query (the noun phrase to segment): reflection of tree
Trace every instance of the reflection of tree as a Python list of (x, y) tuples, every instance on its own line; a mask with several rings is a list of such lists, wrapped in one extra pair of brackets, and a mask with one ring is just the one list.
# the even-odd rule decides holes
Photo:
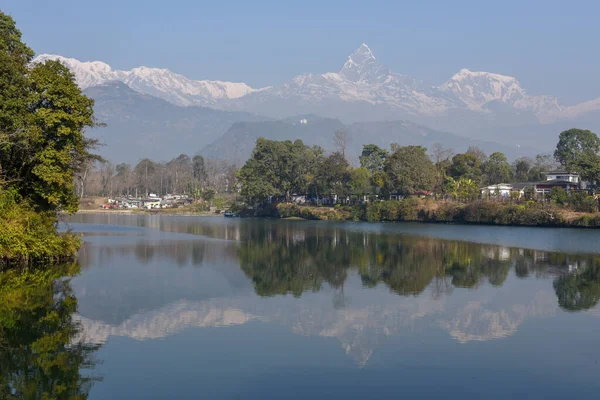
[(94, 365), (93, 356), (99, 346), (80, 343), (76, 341), (81, 332), (80, 325), (73, 321), (72, 317), (77, 308), (77, 300), (72, 291), (68, 278), (80, 270), (77, 264), (45, 271), (3, 272), (0, 277), (0, 399), (86, 399), (95, 378), (82, 375), (82, 369), (91, 369)]
[[(337, 289), (337, 297), (343, 292), (343, 285), (351, 268), (356, 268), (364, 285), (370, 287), (382, 282), (399, 295), (419, 295), (433, 280), (440, 281), (439, 288), (446, 286), (446, 276), (450, 276), (454, 287), (473, 287), (485, 277), (495, 286), (501, 286), (506, 278), (510, 268), (509, 261), (501, 257), (497, 247), (470, 243), (400, 235), (385, 235), (337, 230), (318, 229), (313, 227), (292, 229), (289, 225), (272, 224), (256, 226), (246, 225), (244, 235), (252, 239), (240, 245), (239, 256), (241, 266), (246, 275), (252, 279), (257, 293), (266, 296), (291, 293), (298, 297), (305, 291), (318, 290), (324, 282)], [(336, 297), (333, 302), (339, 305), (342, 301)], [(447, 288), (436, 293), (448, 292)]]
[(600, 300), (600, 263), (596, 260), (591, 260), (590, 265), (581, 267), (572, 273), (560, 276), (555, 280), (553, 285), (558, 299), (559, 306), (564, 309), (570, 311), (576, 311), (590, 309), (596, 306)]

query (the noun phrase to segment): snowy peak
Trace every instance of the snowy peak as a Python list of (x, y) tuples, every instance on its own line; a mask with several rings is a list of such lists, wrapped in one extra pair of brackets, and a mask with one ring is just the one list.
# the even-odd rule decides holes
[(517, 79), (513, 77), (493, 73), (472, 71), (468, 69), (461, 69), (458, 73), (454, 74), (450, 79), (439, 87), (441, 91), (452, 94), (457, 97), (473, 110), (479, 110), (486, 104), (491, 101), (500, 101), (511, 106), (527, 97), (525, 90), (521, 87)]
[(252, 88), (244, 83), (238, 83), (203, 80), (192, 80), (166, 69), (141, 66), (128, 71), (113, 70), (108, 64), (96, 61), (92, 62), (82, 62), (72, 58), (68, 58), (56, 55), (43, 54), (36, 57), (33, 62), (38, 63), (50, 60), (58, 60), (70, 69), (74, 75), (79, 86), (83, 89), (93, 86), (98, 86), (110, 81), (120, 81), (139, 92), (159, 97), (178, 105), (184, 106), (195, 105), (212, 105), (216, 102), (223, 99), (236, 99), (258, 90)]
[(390, 74), (389, 70), (379, 64), (369, 47), (363, 43), (360, 47), (355, 50), (348, 58), (339, 73), (342, 78), (352, 82), (357, 82), (361, 81), (368, 82), (375, 82), (380, 81)]
[(98, 61), (88, 62), (82, 62), (76, 59), (56, 55), (46, 54), (36, 56), (32, 63), (42, 63), (51, 60), (59, 61), (68, 68), (75, 76), (76, 81), (81, 88), (84, 89), (88, 87), (99, 85), (114, 80), (119, 80), (122, 75), (122, 71), (113, 71), (109, 65), (103, 62)]

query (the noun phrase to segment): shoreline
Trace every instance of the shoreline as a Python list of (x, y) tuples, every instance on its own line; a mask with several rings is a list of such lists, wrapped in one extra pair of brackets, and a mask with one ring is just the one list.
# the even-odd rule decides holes
[(80, 209), (74, 214), (108, 214), (131, 215), (162, 215), (169, 216), (210, 217), (223, 217), (223, 214), (217, 214), (209, 212), (197, 212), (183, 211), (179, 212), (156, 210), (144, 210), (142, 209), (134, 211), (133, 210), (107, 209)]

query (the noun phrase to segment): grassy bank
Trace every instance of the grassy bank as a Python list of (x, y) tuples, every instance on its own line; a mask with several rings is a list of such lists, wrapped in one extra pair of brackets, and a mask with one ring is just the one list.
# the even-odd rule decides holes
[(555, 205), (532, 201), (518, 204), (482, 200), (469, 203), (448, 202), (410, 198), (406, 200), (374, 202), (363, 205), (331, 207), (316, 207), (282, 203), (273, 208), (272, 216), (282, 218), (294, 217), (312, 220), (357, 221), (368, 221), (372, 222), (389, 221), (454, 223), (459, 224), (477, 224), (521, 226), (570, 227), (581, 227), (596, 228), (600, 227), (600, 213), (588, 213), (576, 212), (554, 206)]

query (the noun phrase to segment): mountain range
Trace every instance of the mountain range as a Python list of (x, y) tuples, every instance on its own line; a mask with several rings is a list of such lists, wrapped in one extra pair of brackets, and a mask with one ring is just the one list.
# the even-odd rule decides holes
[[(115, 70), (103, 62), (85, 62), (56, 55), (41, 54), (34, 61), (58, 60), (70, 68), (81, 88), (96, 100), (96, 112), (101, 120), (108, 123), (104, 136), (119, 140), (116, 145), (135, 144), (145, 149), (134, 157), (151, 156), (154, 149), (164, 151), (177, 146), (172, 153), (202, 149), (204, 153), (219, 155), (228, 146), (218, 145), (219, 140), (241, 148), (233, 158), (249, 155), (249, 150), (240, 147), (251, 145), (243, 141), (243, 127), (253, 126), (245, 137), (256, 137), (255, 128), (274, 129), (279, 126), (290, 130), (273, 135), (272, 139), (303, 138), (308, 144), (319, 144), (315, 139), (330, 138), (334, 133), (315, 130), (315, 120), (322, 127), (323, 121), (313, 118), (311, 126), (291, 128), (290, 121), (298, 121), (302, 115), (317, 115), (338, 121), (330, 124), (344, 129), (356, 123), (366, 124), (378, 122), (380, 127), (391, 121), (398, 121), (405, 131), (412, 129), (411, 134), (390, 138), (391, 142), (403, 144), (424, 144), (404, 141), (423, 137), (423, 131), (428, 130), (445, 135), (450, 143), (479, 141), (502, 144), (515, 154), (547, 151), (554, 147), (558, 133), (565, 128), (579, 127), (597, 130), (600, 126), (600, 98), (571, 106), (562, 105), (555, 96), (530, 96), (515, 77), (463, 69), (439, 86), (428, 86), (416, 78), (394, 72), (380, 63), (365, 43), (349, 56), (338, 72), (299, 75), (282, 84), (263, 88), (254, 88), (244, 83), (189, 79), (166, 69), (138, 67), (129, 71)], [(263, 125), (241, 124), (237, 122), (259, 122)], [(311, 131), (310, 138), (302, 135), (302, 131)], [(443, 132), (454, 132), (453, 138)]]
[[(72, 70), (78, 83), (83, 89), (113, 81), (121, 81), (136, 91), (158, 97), (180, 106), (200, 105), (228, 109), (262, 110), (261, 105), (275, 100), (292, 101), (302, 105), (303, 101), (341, 101), (347, 103), (362, 103), (398, 113), (424, 117), (446, 116), (456, 111), (469, 111), (484, 114), (491, 114), (499, 107), (512, 110), (516, 114), (528, 113), (542, 123), (572, 118), (592, 112), (600, 111), (600, 98), (571, 106), (561, 105), (555, 96), (529, 96), (516, 78), (488, 72), (478, 72), (463, 68), (440, 86), (427, 86), (415, 78), (394, 72), (380, 63), (366, 44), (362, 45), (351, 54), (338, 72), (299, 75), (281, 85), (255, 89), (244, 83), (202, 80), (192, 80), (168, 70), (159, 68), (138, 67), (128, 71), (114, 70), (102, 61), (84, 62), (56, 55), (41, 54), (33, 62), (42, 62), (49, 59), (58, 59)], [(300, 114), (297, 110), (288, 115), (276, 110), (261, 113), (278, 117), (283, 117)]]

